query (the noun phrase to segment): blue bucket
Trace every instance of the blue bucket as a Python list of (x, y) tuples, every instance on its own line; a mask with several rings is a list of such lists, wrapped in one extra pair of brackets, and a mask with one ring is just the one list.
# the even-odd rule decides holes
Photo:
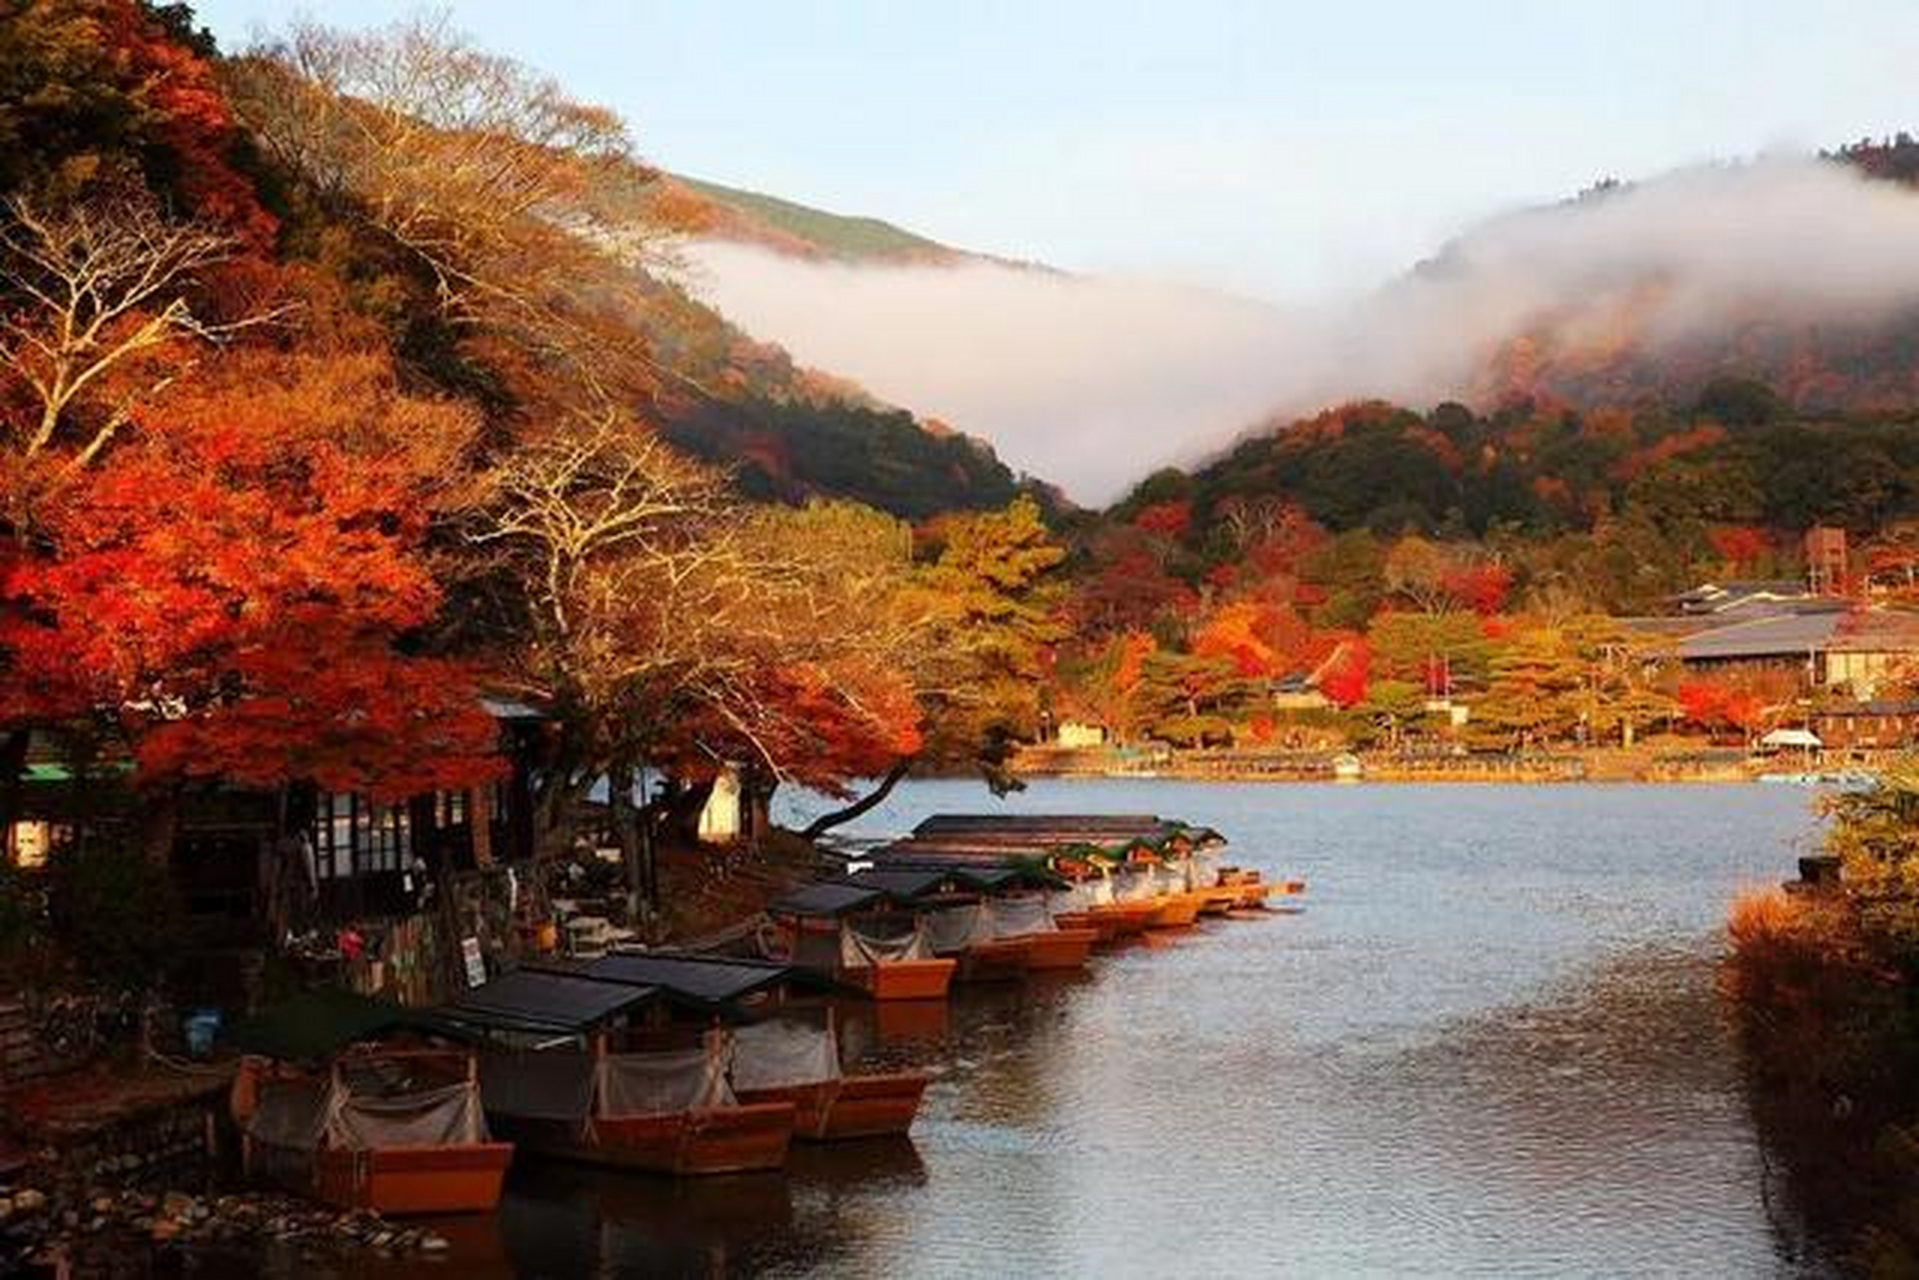
[(184, 1032), (188, 1053), (194, 1058), (204, 1058), (210, 1055), (214, 1043), (218, 1036), (223, 1020), (222, 1011), (212, 1008), (195, 1009), (184, 1022)]

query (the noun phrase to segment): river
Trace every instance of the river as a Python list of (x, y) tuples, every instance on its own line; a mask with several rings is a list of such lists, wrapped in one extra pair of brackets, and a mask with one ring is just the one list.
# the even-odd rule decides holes
[(909, 1276), (1461, 1274), (1742, 1276), (1820, 1274), (1825, 1264), (1776, 1201), (1713, 989), (1724, 906), (1738, 888), (1780, 880), (1815, 832), (1808, 793), (1789, 788), (1605, 786), (1271, 786), (1128, 780), (1039, 782), (1004, 803), (962, 782), (913, 783), (857, 825), (862, 834), (902, 832), (933, 811), (1155, 812), (1213, 826), (1231, 837), (1230, 859), (1310, 882), (1304, 914), (1207, 924), (1169, 945), (1106, 954), (1078, 981), (968, 991), (932, 1025), (853, 1023), (848, 1035), (878, 1063), (917, 1062), (938, 1072), (911, 1144), (801, 1152), (788, 1176), (680, 1184), (574, 1170), (517, 1171), (497, 1222), (464, 1227), (455, 1238), (463, 1273)]

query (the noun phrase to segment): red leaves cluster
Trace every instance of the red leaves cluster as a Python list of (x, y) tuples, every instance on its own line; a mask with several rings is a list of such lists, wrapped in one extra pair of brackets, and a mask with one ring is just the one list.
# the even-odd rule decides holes
[(1142, 509), (1135, 517), (1133, 522), (1136, 527), (1147, 532), (1174, 539), (1183, 538), (1190, 528), (1192, 521), (1192, 508), (1189, 502), (1182, 500), (1154, 503)]
[(1749, 733), (1763, 724), (1763, 700), (1757, 692), (1722, 677), (1703, 676), (1681, 681), (1675, 696), (1686, 719), (1708, 730), (1730, 727)]
[(256, 252), (270, 250), (277, 234), (278, 221), (261, 206), (250, 181), (234, 169), (230, 159), (238, 137), (236, 122), (211, 65), (191, 50), (179, 44), (133, 0), (112, 0), (104, 7), (102, 32), (128, 89), (149, 107), (154, 137), (171, 156), (174, 181), (182, 203), (199, 217), (226, 227)]
[(442, 598), (421, 552), (431, 500), (448, 452), (464, 446), (472, 425), (464, 413), (402, 396), (386, 363), (370, 357), (325, 362), (240, 354), (184, 393), (46, 513), (45, 544), (9, 558), (0, 587), (10, 605), (0, 630), (12, 666), (0, 717), (38, 722), (104, 711), (117, 713), (147, 777), (222, 777), (259, 786), (299, 778), (388, 798), (477, 781), (494, 773), (495, 728), (478, 704), (472, 673), (459, 664), (404, 656), (401, 641), (434, 618)]
[(1441, 574), (1441, 588), (1461, 605), (1484, 617), (1500, 614), (1505, 607), (1513, 581), (1512, 571), (1498, 562), (1483, 561), (1452, 566)]
[(1368, 691), (1371, 661), (1370, 645), (1363, 637), (1354, 636), (1340, 641), (1321, 671), (1317, 687), (1324, 696), (1341, 708), (1351, 708), (1364, 700)]
[(1763, 531), (1752, 526), (1729, 525), (1712, 527), (1708, 532), (1708, 539), (1716, 552), (1735, 572), (1750, 569), (1768, 549), (1768, 539)]

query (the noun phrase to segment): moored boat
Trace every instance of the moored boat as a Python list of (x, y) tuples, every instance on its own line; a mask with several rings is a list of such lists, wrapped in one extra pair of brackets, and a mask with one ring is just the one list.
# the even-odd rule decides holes
[(674, 1028), (665, 1020), (670, 997), (659, 989), (546, 970), (522, 969), (479, 986), (443, 1011), (446, 1017), (489, 1034), (493, 1044), (481, 1060), (480, 1081), (488, 1119), (500, 1132), (513, 1136), (523, 1154), (683, 1176), (775, 1170), (784, 1166), (796, 1112), (791, 1102), (741, 1103), (727, 1081), (724, 1031)]
[(793, 1133), (798, 1138), (820, 1141), (906, 1134), (930, 1076), (923, 1072), (847, 1073), (842, 1064), (833, 1006), (813, 999), (837, 988), (799, 966), (715, 955), (666, 951), (620, 951), (584, 966), (577, 972), (595, 979), (656, 989), (665, 992), (674, 1008), (728, 1021), (721, 1031), (727, 1079), (741, 1104), (788, 1103), (794, 1106)]
[(232, 1113), (242, 1135), (242, 1166), (247, 1175), (342, 1208), (370, 1210), (389, 1215), (489, 1212), (496, 1207), (515, 1146), (490, 1135), (482, 1108), (475, 1056), (470, 1048), (431, 1043), (438, 1028), (410, 1010), (343, 991), (317, 989), (236, 1027), (230, 1037), (245, 1053), (232, 1090)]
[(789, 1102), (795, 1107), (794, 1135), (804, 1140), (828, 1141), (908, 1134), (931, 1076), (924, 1072), (846, 1073), (842, 1067), (835, 1024), (829, 1010), (790, 1011), (732, 1029), (731, 1077), (738, 1097), (744, 1102)]
[(831, 976), (879, 1001), (945, 1000), (957, 966), (955, 960), (934, 955), (917, 912), (897, 909), (887, 894), (876, 888), (828, 882), (805, 886), (769, 904), (768, 912), (783, 935), (784, 959)]

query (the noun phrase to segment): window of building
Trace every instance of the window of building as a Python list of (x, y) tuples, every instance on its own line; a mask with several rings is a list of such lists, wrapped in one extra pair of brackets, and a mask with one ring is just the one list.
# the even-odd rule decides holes
[(400, 871), (410, 859), (412, 848), (410, 815), (406, 805), (377, 805), (358, 795), (333, 793), (321, 795), (314, 839), (316, 876), (321, 880)]

